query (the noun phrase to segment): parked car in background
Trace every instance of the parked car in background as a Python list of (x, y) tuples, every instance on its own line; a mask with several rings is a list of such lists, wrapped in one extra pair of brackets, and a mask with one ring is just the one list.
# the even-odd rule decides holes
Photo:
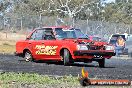
[(97, 41), (108, 42), (107, 40), (101, 37), (97, 36), (88, 36), (91, 41)]
[(131, 57), (132, 57), (132, 34), (130, 35), (128, 35), (128, 40), (127, 38), (125, 47), (128, 51), (128, 56)]
[(101, 41), (101, 38), (97, 36), (89, 36), (89, 39), (93, 41)]
[[(112, 34), (110, 38), (109, 39), (108, 43), (114, 45), (115, 47), (115, 51), (117, 51), (116, 48), (116, 44), (119, 37), (122, 37), (126, 43), (127, 37), (128, 39), (128, 34), (124, 33), (126, 34)], [(120, 49), (120, 53), (118, 54), (123, 55), (124, 55), (128, 54), (128, 50), (125, 48), (126, 46), (125, 44), (123, 50), (121, 47)]]

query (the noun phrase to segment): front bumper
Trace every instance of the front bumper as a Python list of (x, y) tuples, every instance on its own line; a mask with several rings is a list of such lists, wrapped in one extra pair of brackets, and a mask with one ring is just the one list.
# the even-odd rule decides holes
[(77, 50), (79, 51), (75, 51), (73, 52), (74, 56), (115, 56), (115, 52), (112, 50)]

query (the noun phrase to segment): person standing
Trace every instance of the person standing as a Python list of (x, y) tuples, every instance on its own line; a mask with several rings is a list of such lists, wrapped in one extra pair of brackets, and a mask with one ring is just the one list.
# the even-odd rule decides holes
[(116, 45), (115, 50), (116, 48), (116, 56), (119, 56), (122, 52), (123, 54), (123, 51), (125, 47), (125, 40), (121, 37), (123, 36), (119, 36), (117, 39)]

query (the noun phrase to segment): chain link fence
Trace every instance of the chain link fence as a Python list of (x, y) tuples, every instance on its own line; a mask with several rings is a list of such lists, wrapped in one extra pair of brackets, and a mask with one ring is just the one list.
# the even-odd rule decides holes
[[(64, 18), (50, 17), (44, 16), (40, 18), (39, 16), (30, 16), (14, 17), (7, 17), (6, 15), (6, 18), (2, 16), (0, 16), (0, 30), (11, 31), (15, 31), (24, 30), (24, 31), (32, 29), (37, 27), (46, 26), (50, 26), (67, 25), (71, 25), (73, 21), (71, 21), (67, 18), (63, 19)], [(132, 33), (132, 25), (125, 24), (121, 23), (107, 22), (97, 21), (93, 21), (86, 19), (88, 20), (78, 20), (74, 21), (75, 23), (74, 22), (74, 27), (81, 28), (83, 32), (89, 35), (98, 35), (105, 36), (117, 33), (128, 33), (128, 34)]]

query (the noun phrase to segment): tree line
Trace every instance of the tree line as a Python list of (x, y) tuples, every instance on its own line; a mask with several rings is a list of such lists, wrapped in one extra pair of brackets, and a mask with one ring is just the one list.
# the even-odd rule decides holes
[(94, 20), (99, 21), (112, 22), (128, 24), (132, 24), (132, 1), (130, 0), (116, 0), (116, 2), (108, 3), (103, 3), (104, 0), (1, 0), (0, 3), (0, 8), (1, 16), (3, 16), (10, 13), (11, 14), (15, 14), (15, 16), (21, 17), (29, 15), (34, 15), (39, 16), (40, 20), (42, 16), (54, 16), (62, 18), (68, 18), (72, 21), (79, 20)]

